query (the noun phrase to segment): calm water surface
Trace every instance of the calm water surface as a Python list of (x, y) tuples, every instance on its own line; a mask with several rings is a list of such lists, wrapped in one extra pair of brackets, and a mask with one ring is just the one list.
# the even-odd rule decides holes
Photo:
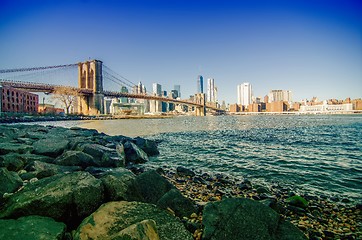
[(50, 123), (62, 126), (78, 126), (88, 128), (93, 128), (110, 135), (143, 136), (153, 139), (162, 140), (159, 146), (161, 154), (146, 164), (153, 166), (167, 166), (174, 167), (182, 165), (197, 170), (208, 172), (217, 172), (232, 175), (238, 178), (248, 178), (255, 182), (263, 184), (278, 183), (292, 188), (301, 193), (306, 192), (313, 194), (332, 196), (357, 200), (362, 198), (362, 115), (324, 115), (302, 116), (229, 116), (207, 117), (179, 117), (168, 119), (114, 120), (78, 122), (68, 122)]

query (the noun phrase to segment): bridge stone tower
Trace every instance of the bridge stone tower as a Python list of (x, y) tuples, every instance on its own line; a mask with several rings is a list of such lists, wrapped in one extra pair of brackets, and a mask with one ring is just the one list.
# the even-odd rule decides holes
[(195, 109), (195, 115), (198, 116), (206, 116), (206, 100), (205, 93), (196, 93), (194, 97), (194, 102), (198, 104), (200, 104), (203, 106), (197, 107)]
[(82, 62), (78, 63), (78, 87), (81, 88), (88, 89), (92, 90), (93, 94), (80, 96), (78, 100), (78, 113), (86, 115), (98, 115), (104, 113), (104, 107), (103, 103), (104, 101), (103, 86), (102, 65), (102, 61), (96, 60), (92, 60), (90, 61)]

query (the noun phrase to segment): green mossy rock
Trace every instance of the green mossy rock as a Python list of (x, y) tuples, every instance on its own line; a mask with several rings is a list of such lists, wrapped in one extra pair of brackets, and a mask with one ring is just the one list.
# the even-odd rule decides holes
[(303, 198), (303, 197), (297, 195), (286, 199), (285, 202), (286, 202), (291, 205), (294, 206), (299, 207), (304, 209), (308, 207), (308, 201)]

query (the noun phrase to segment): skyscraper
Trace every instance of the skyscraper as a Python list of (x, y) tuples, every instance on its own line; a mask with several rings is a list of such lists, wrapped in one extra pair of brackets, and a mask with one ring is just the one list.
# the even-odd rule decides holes
[(248, 105), (252, 103), (252, 87), (250, 83), (243, 83), (237, 86), (237, 95), (238, 93), (237, 103), (239, 104), (247, 107)]
[(180, 85), (174, 85), (174, 90), (175, 90), (178, 92), (178, 96), (177, 97), (181, 98), (181, 96)]
[(216, 102), (217, 88), (215, 86), (215, 82), (213, 78), (209, 78), (208, 80), (207, 87), (207, 102)]
[(200, 74), (197, 79), (197, 93), (203, 93), (203, 78)]
[(276, 102), (283, 101), (292, 102), (292, 92), (289, 90), (271, 90), (268, 95), (269, 101), (270, 102)]
[(162, 96), (162, 89), (161, 85), (157, 83), (153, 83), (153, 94), (157, 96)]

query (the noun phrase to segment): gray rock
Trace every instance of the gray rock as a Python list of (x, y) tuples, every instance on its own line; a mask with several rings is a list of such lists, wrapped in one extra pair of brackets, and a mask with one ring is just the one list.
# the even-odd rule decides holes
[(138, 239), (147, 240), (160, 240), (157, 230), (155, 221), (147, 219), (140, 222), (132, 225), (120, 231), (117, 237), (118, 240), (130, 240), (128, 239), (135, 240), (140, 240)]
[(136, 184), (135, 185), (135, 180), (136, 176), (130, 171), (126, 169), (122, 168), (118, 168), (118, 170), (114, 171), (110, 171), (100, 178), (104, 186), (106, 199), (109, 201), (118, 201), (122, 200), (131, 201), (143, 201), (143, 199)]
[[(119, 239), (118, 237), (121, 231), (133, 225), (145, 220), (152, 219), (155, 223), (158, 233), (160, 239), (175, 240), (191, 240), (193, 239), (190, 233), (186, 230), (181, 221), (171, 215), (167, 212), (158, 208), (154, 205), (145, 203), (120, 201), (122, 202), (110, 202), (103, 205), (96, 211), (84, 220), (80, 225), (74, 235), (74, 240), (87, 239)], [(129, 232), (129, 229), (123, 232)]]
[[(123, 165), (121, 161), (117, 156), (116, 150), (108, 148), (98, 144), (85, 144), (81, 146), (80, 145), (79, 150), (92, 156), (97, 164), (98, 167), (119, 167)], [(116, 155), (116, 158), (111, 157)]]
[(149, 156), (154, 156), (159, 154), (159, 153), (156, 142), (151, 140), (146, 139), (139, 137), (137, 137), (133, 139), (136, 145), (144, 151)]
[(284, 224), (279, 215), (275, 211), (270, 208), (250, 199), (236, 198), (230, 198), (218, 202), (208, 203), (205, 207), (203, 213), (203, 221), (204, 227), (203, 239), (208, 240), (221, 240), (225, 239), (234, 240), (252, 239), (257, 240), (269, 240), (288, 239), (287, 236), (292, 236), (294, 237), (289, 239), (306, 239), (303, 233), (295, 227), (291, 228), (289, 224)]
[(16, 220), (13, 219), (5, 220), (0, 219), (0, 240), (6, 240), (11, 239), (15, 240), (19, 239), (34, 240), (59, 240), (64, 239), (66, 230), (66, 225), (63, 223), (54, 221), (52, 218), (37, 216), (30, 216), (26, 217), (22, 217)]
[(176, 171), (179, 176), (188, 176), (192, 177), (195, 176), (195, 173), (191, 170), (181, 166), (177, 167)]
[(16, 172), (13, 172), (9, 171), (5, 168), (0, 168), (0, 199), (2, 198), (4, 193), (13, 193), (23, 185), (23, 182)]
[(77, 166), (61, 166), (54, 164), (37, 161), (35, 161), (25, 166), (25, 170), (29, 172), (35, 172), (36, 176), (40, 179), (40, 178), (52, 176), (58, 174), (73, 172), (82, 170), (81, 169), (81, 167)]
[(124, 145), (124, 149), (126, 156), (126, 164), (131, 164), (129, 163), (135, 164), (144, 163), (148, 161), (149, 159), (147, 154), (140, 148), (135, 144), (133, 142), (127, 141)]
[(54, 164), (65, 166), (80, 166), (83, 168), (85, 168), (89, 166), (98, 166), (98, 164), (91, 155), (88, 154), (80, 151), (66, 151), (54, 161)]
[(4, 207), (0, 212), (0, 218), (17, 218), (23, 216), (35, 215), (46, 216), (65, 223), (71, 228), (75, 227), (80, 223), (82, 219), (90, 214), (100, 206), (103, 200), (103, 187), (100, 180), (85, 172), (76, 172), (69, 174), (62, 174), (38, 180), (25, 186), (23, 190), (12, 195), (8, 200)]
[(41, 155), (44, 155), (52, 157), (56, 157), (61, 155), (68, 147), (69, 141), (65, 139), (61, 139), (53, 137), (45, 139), (43, 139), (36, 141), (33, 145), (34, 149), (33, 153)]
[(179, 190), (175, 189), (171, 189), (158, 200), (157, 205), (158, 206), (165, 209), (169, 208), (173, 210), (176, 216), (181, 217), (179, 218), (186, 217), (190, 217), (191, 214), (197, 212), (197, 209), (190, 199), (187, 198), (183, 196)]
[(123, 144), (117, 144), (115, 146), (116, 148), (116, 152), (118, 156), (121, 167), (125, 167), (126, 165), (126, 156)]
[(32, 151), (33, 147), (28, 145), (15, 143), (0, 143), (0, 155), (4, 155), (10, 153), (19, 153), (21, 154)]
[(136, 177), (136, 185), (140, 192), (140, 193), (146, 202), (156, 204), (162, 196), (172, 189), (174, 189), (174, 186), (168, 181), (160, 175), (154, 170), (152, 170), (141, 174)]

